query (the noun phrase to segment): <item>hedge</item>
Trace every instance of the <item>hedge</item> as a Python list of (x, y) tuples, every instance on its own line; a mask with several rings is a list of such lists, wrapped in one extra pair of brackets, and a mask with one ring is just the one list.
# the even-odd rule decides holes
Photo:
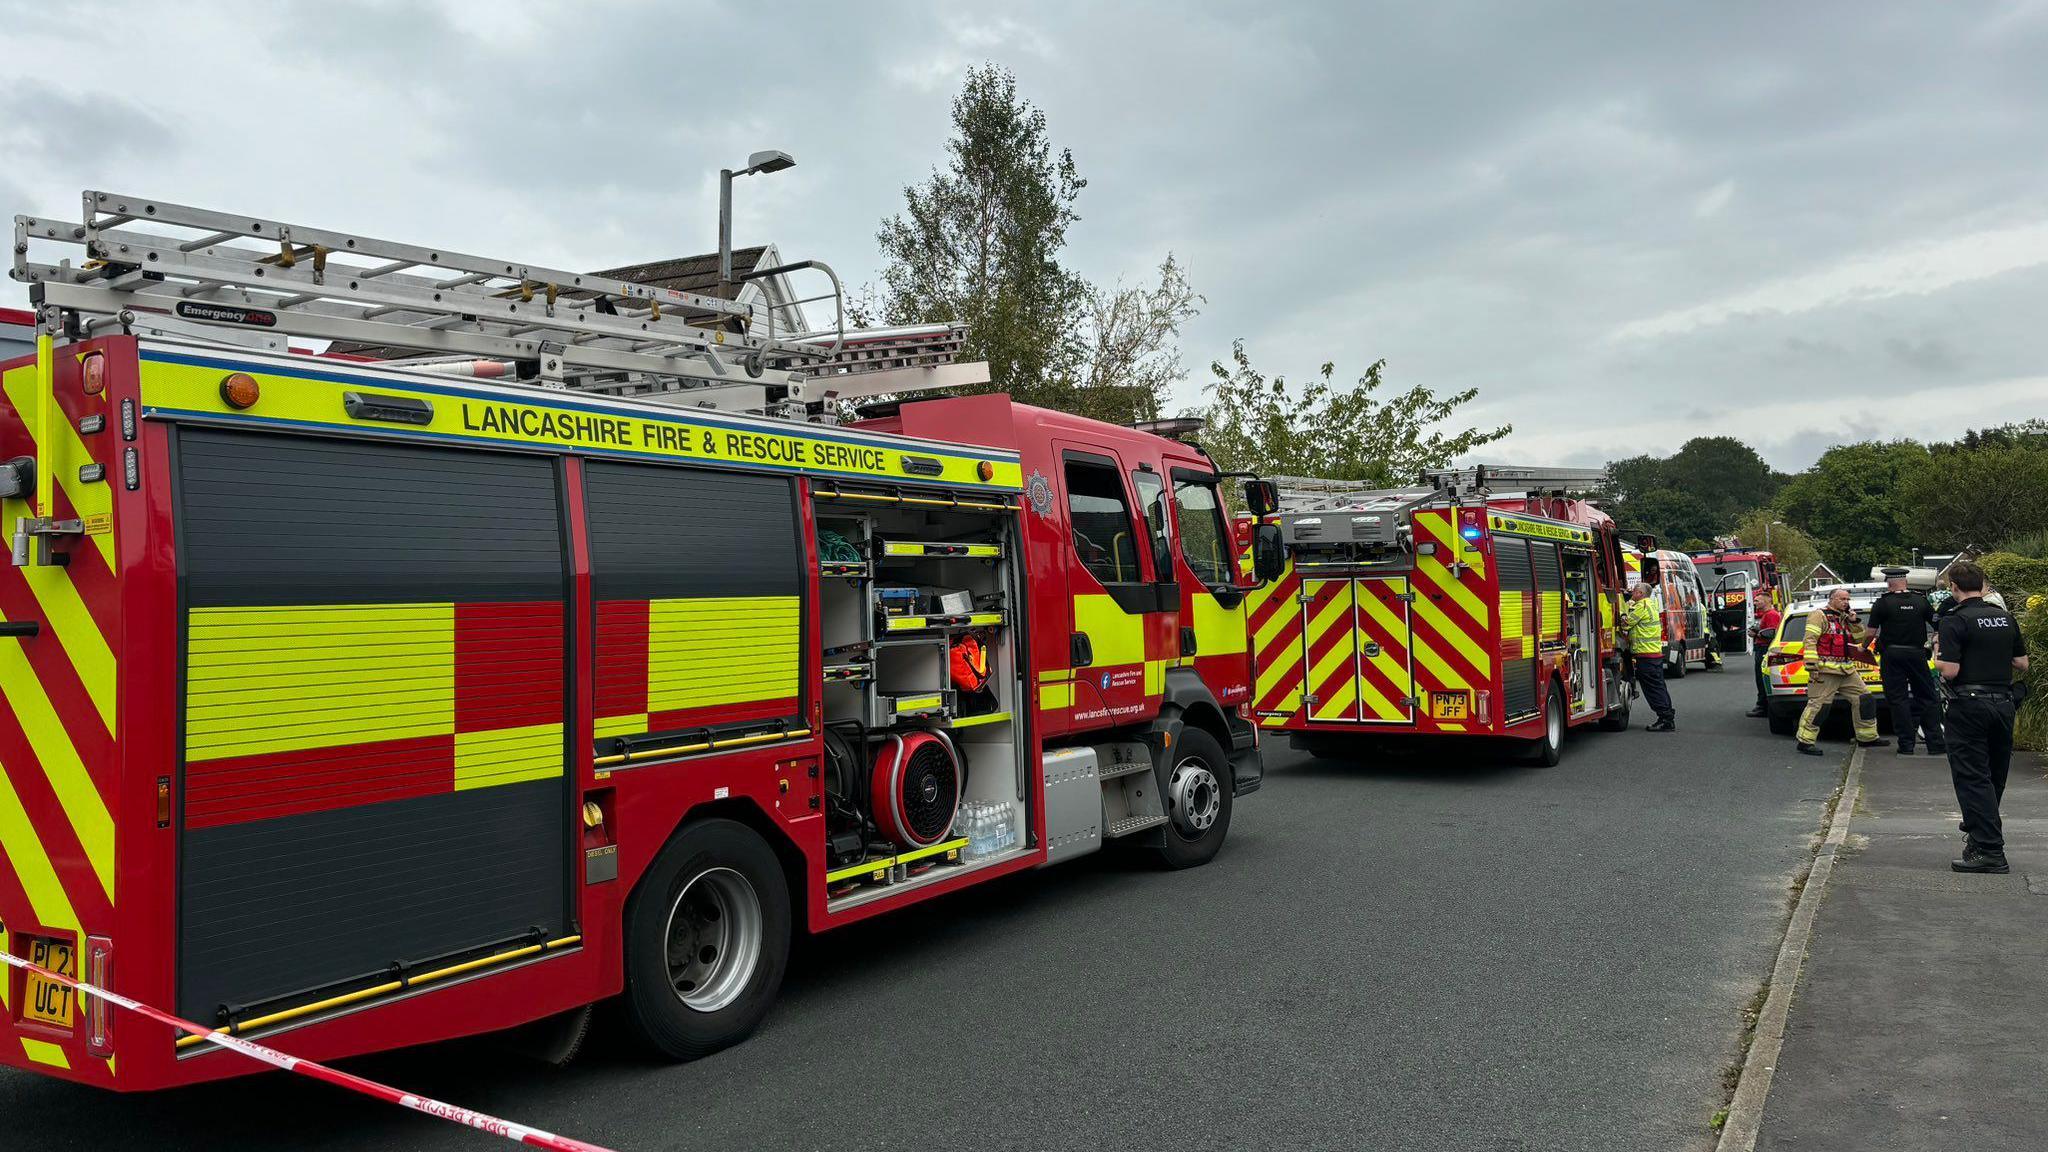
[(2006, 552), (1992, 552), (1978, 559), (1991, 586), (2003, 595), (2009, 608), (2017, 613), (2031, 595), (2048, 595), (2048, 560), (2033, 559)]
[(2008, 604), (2017, 611), (2031, 657), (2029, 670), (2022, 676), (2029, 686), (2028, 695), (2018, 714), (2015, 735), (2016, 744), (2039, 753), (2048, 752), (2048, 594), (2036, 593), (2021, 602), (2008, 597)]

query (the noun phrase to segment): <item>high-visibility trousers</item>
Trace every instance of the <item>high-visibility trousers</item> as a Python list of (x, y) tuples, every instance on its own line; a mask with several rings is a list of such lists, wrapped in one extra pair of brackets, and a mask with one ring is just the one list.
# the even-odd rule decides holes
[(1797, 732), (1798, 742), (1810, 744), (1817, 740), (1819, 727), (1833, 701), (1839, 696), (1845, 698), (1852, 711), (1856, 738), (1860, 743), (1878, 740), (1878, 730), (1875, 715), (1866, 707), (1870, 693), (1859, 672), (1840, 672), (1816, 669), (1810, 675), (1806, 703)]

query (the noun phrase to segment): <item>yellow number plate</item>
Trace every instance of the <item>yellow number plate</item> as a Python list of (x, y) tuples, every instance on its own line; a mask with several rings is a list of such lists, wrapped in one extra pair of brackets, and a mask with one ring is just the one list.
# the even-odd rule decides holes
[[(67, 1030), (73, 1025), (73, 997), (70, 988), (29, 972), (24, 989), (23, 1018)], [(73, 946), (68, 943), (38, 938), (31, 940), (29, 962), (49, 971), (69, 977), (75, 977)]]
[(1470, 693), (1459, 691), (1437, 691), (1430, 693), (1430, 717), (1439, 720), (1464, 720), (1469, 718)]

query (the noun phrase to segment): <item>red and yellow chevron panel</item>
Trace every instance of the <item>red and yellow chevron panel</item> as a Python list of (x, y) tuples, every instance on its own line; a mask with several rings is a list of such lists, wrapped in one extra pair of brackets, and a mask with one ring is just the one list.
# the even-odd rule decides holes
[(800, 698), (801, 602), (795, 595), (606, 601), (597, 604), (596, 653), (596, 738), (601, 739), (796, 715)]
[(187, 827), (207, 827), (560, 776), (563, 771), (564, 607), (554, 602), (205, 607), (192, 609), (188, 619), (185, 814)]
[(1298, 599), (1301, 593), (1301, 579), (1290, 558), (1280, 578), (1252, 590), (1245, 600), (1254, 664), (1253, 712), (1262, 727), (1275, 728), (1285, 725), (1299, 710), (1305, 694), (1302, 630), (1303, 616)]
[[(54, 480), (51, 516), (86, 521), (88, 534), (68, 547), (65, 566), (0, 567), (0, 620), (38, 623), (38, 636), (0, 638), (0, 842), (0, 949), (12, 947), (21, 933), (68, 938), (80, 956), (85, 932), (111, 932), (115, 900), (115, 832), (110, 806), (118, 772), (115, 643), (119, 637), (111, 490), (105, 480), (83, 480), (80, 469), (101, 462), (92, 441), (78, 432), (80, 418), (106, 415), (104, 397), (86, 396), (78, 383), (80, 352), (67, 349), (56, 353), (57, 405), (50, 422), (51, 443), (39, 446), (35, 433), (36, 383), (33, 360), (17, 362), (0, 373), (0, 457), (39, 456)], [(57, 1045), (21, 1035), (22, 1053), (32, 1062), (68, 1069), (71, 1058)], [(9, 527), (36, 511), (26, 499), (0, 500), (0, 522)], [(0, 979), (0, 1017), (8, 1017), (10, 980)]]
[[(1490, 690), (1495, 676), (1496, 621), (1488, 604), (1492, 594), (1487, 556), (1459, 536), (1453, 509), (1428, 509), (1414, 514), (1417, 543), (1434, 542), (1434, 555), (1419, 555), (1413, 571), (1412, 648), (1418, 690)], [(1436, 726), (1449, 731), (1465, 731), (1466, 724), (1439, 721)]]

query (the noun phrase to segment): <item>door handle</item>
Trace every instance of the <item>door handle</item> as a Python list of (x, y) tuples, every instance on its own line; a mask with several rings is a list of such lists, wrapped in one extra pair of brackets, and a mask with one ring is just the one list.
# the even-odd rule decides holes
[(1075, 632), (1070, 634), (1070, 654), (1073, 667), (1089, 667), (1093, 662), (1092, 645), (1087, 633)]
[(1196, 655), (1198, 651), (1198, 640), (1195, 629), (1191, 627), (1181, 627), (1180, 632), (1180, 639), (1181, 655), (1186, 656)]

